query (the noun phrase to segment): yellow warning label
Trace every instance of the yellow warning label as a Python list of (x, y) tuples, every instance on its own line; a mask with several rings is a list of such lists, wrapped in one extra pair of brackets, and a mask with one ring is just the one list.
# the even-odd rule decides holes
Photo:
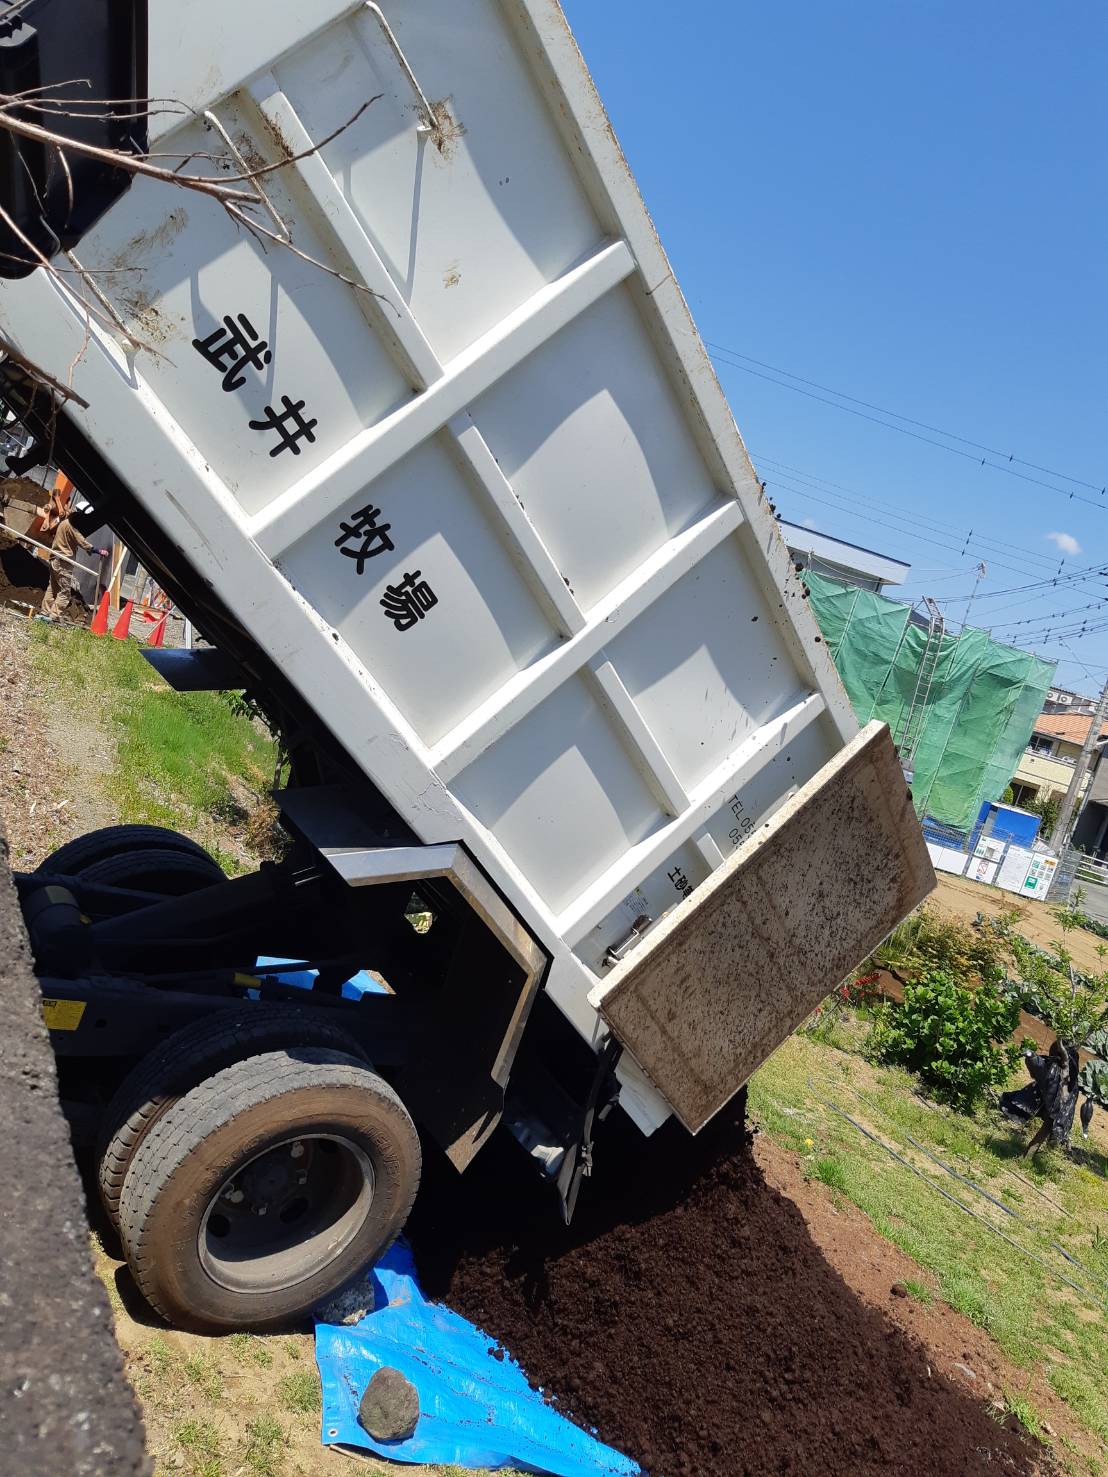
[(78, 1000), (44, 998), (42, 1002), (43, 1018), (48, 1029), (56, 1031), (73, 1031), (77, 1029), (85, 1011), (87, 1002)]

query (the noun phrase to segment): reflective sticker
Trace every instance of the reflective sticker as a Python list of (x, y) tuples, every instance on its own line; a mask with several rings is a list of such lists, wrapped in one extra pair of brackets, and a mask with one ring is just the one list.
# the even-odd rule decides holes
[(72, 1031), (77, 1029), (85, 1011), (87, 1002), (78, 1000), (44, 998), (42, 1002), (43, 1018), (48, 1029), (56, 1031)]

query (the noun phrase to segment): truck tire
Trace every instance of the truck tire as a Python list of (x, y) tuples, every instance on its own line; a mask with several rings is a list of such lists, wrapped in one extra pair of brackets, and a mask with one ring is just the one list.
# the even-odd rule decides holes
[(109, 857), (140, 849), (162, 848), (191, 853), (205, 858), (209, 855), (199, 844), (183, 834), (160, 826), (135, 824), (105, 827), (79, 836), (62, 845), (42, 861), (36, 869), (37, 873), (78, 875), (89, 865)]
[(173, 897), (183, 896), (228, 879), (219, 864), (206, 854), (160, 847), (153, 847), (126, 851), (107, 856), (83, 866), (79, 875), (82, 881), (126, 888)]
[(145, 1134), (179, 1098), (208, 1078), (239, 1061), (284, 1047), (323, 1047), (360, 1058), (364, 1055), (357, 1043), (321, 1011), (289, 1004), (259, 1004), (221, 1011), (197, 1020), (166, 1038), (125, 1076), (109, 1103), (102, 1120), (96, 1150), (98, 1189), (106, 1212), (114, 1227), (119, 1225), (119, 1196), (128, 1168)]
[(347, 1054), (313, 1047), (262, 1054), (232, 1065), (199, 1085), (171, 1106), (143, 1138), (124, 1181), (119, 1207), (121, 1240), (136, 1284), (154, 1309), (173, 1325), (202, 1331), (289, 1326), (383, 1252), (403, 1228), (418, 1190), (421, 1163), (419, 1140), (413, 1122), (395, 1092), (363, 1062)]

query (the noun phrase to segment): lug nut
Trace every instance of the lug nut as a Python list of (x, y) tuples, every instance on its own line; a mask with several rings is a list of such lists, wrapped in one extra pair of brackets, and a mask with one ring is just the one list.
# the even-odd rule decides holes
[(291, 1146), (290, 1151), (291, 1156), (295, 1159), (303, 1156), (305, 1152), (305, 1147), (303, 1143), (299, 1141), (295, 1141)]

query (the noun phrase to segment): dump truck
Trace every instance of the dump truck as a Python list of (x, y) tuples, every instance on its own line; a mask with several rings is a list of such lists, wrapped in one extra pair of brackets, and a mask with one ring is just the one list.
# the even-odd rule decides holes
[(496, 1130), (513, 1134), (567, 1219), (589, 1173), (598, 1121), (623, 1112), (648, 1136), (673, 1116), (694, 1135), (737, 1094), (760, 1063), (925, 895), (935, 880), (888, 728), (858, 726), (684, 299), (557, 0), (119, 0), (18, 0), (0, 20), (1, 396), (37, 441), (19, 461), (59, 466), (204, 636), (198, 648), (148, 653), (176, 689), (246, 692), (284, 741), (288, 775), (275, 797), (289, 845), (284, 859), (232, 879), (188, 836), (126, 824), (76, 838), (17, 881), (67, 1110), (95, 1143), (99, 1189), (141, 1291), (164, 1318), (199, 1329), (270, 1326), (305, 1313), (399, 1235), (419, 1188), (422, 1143), (464, 1170)]

